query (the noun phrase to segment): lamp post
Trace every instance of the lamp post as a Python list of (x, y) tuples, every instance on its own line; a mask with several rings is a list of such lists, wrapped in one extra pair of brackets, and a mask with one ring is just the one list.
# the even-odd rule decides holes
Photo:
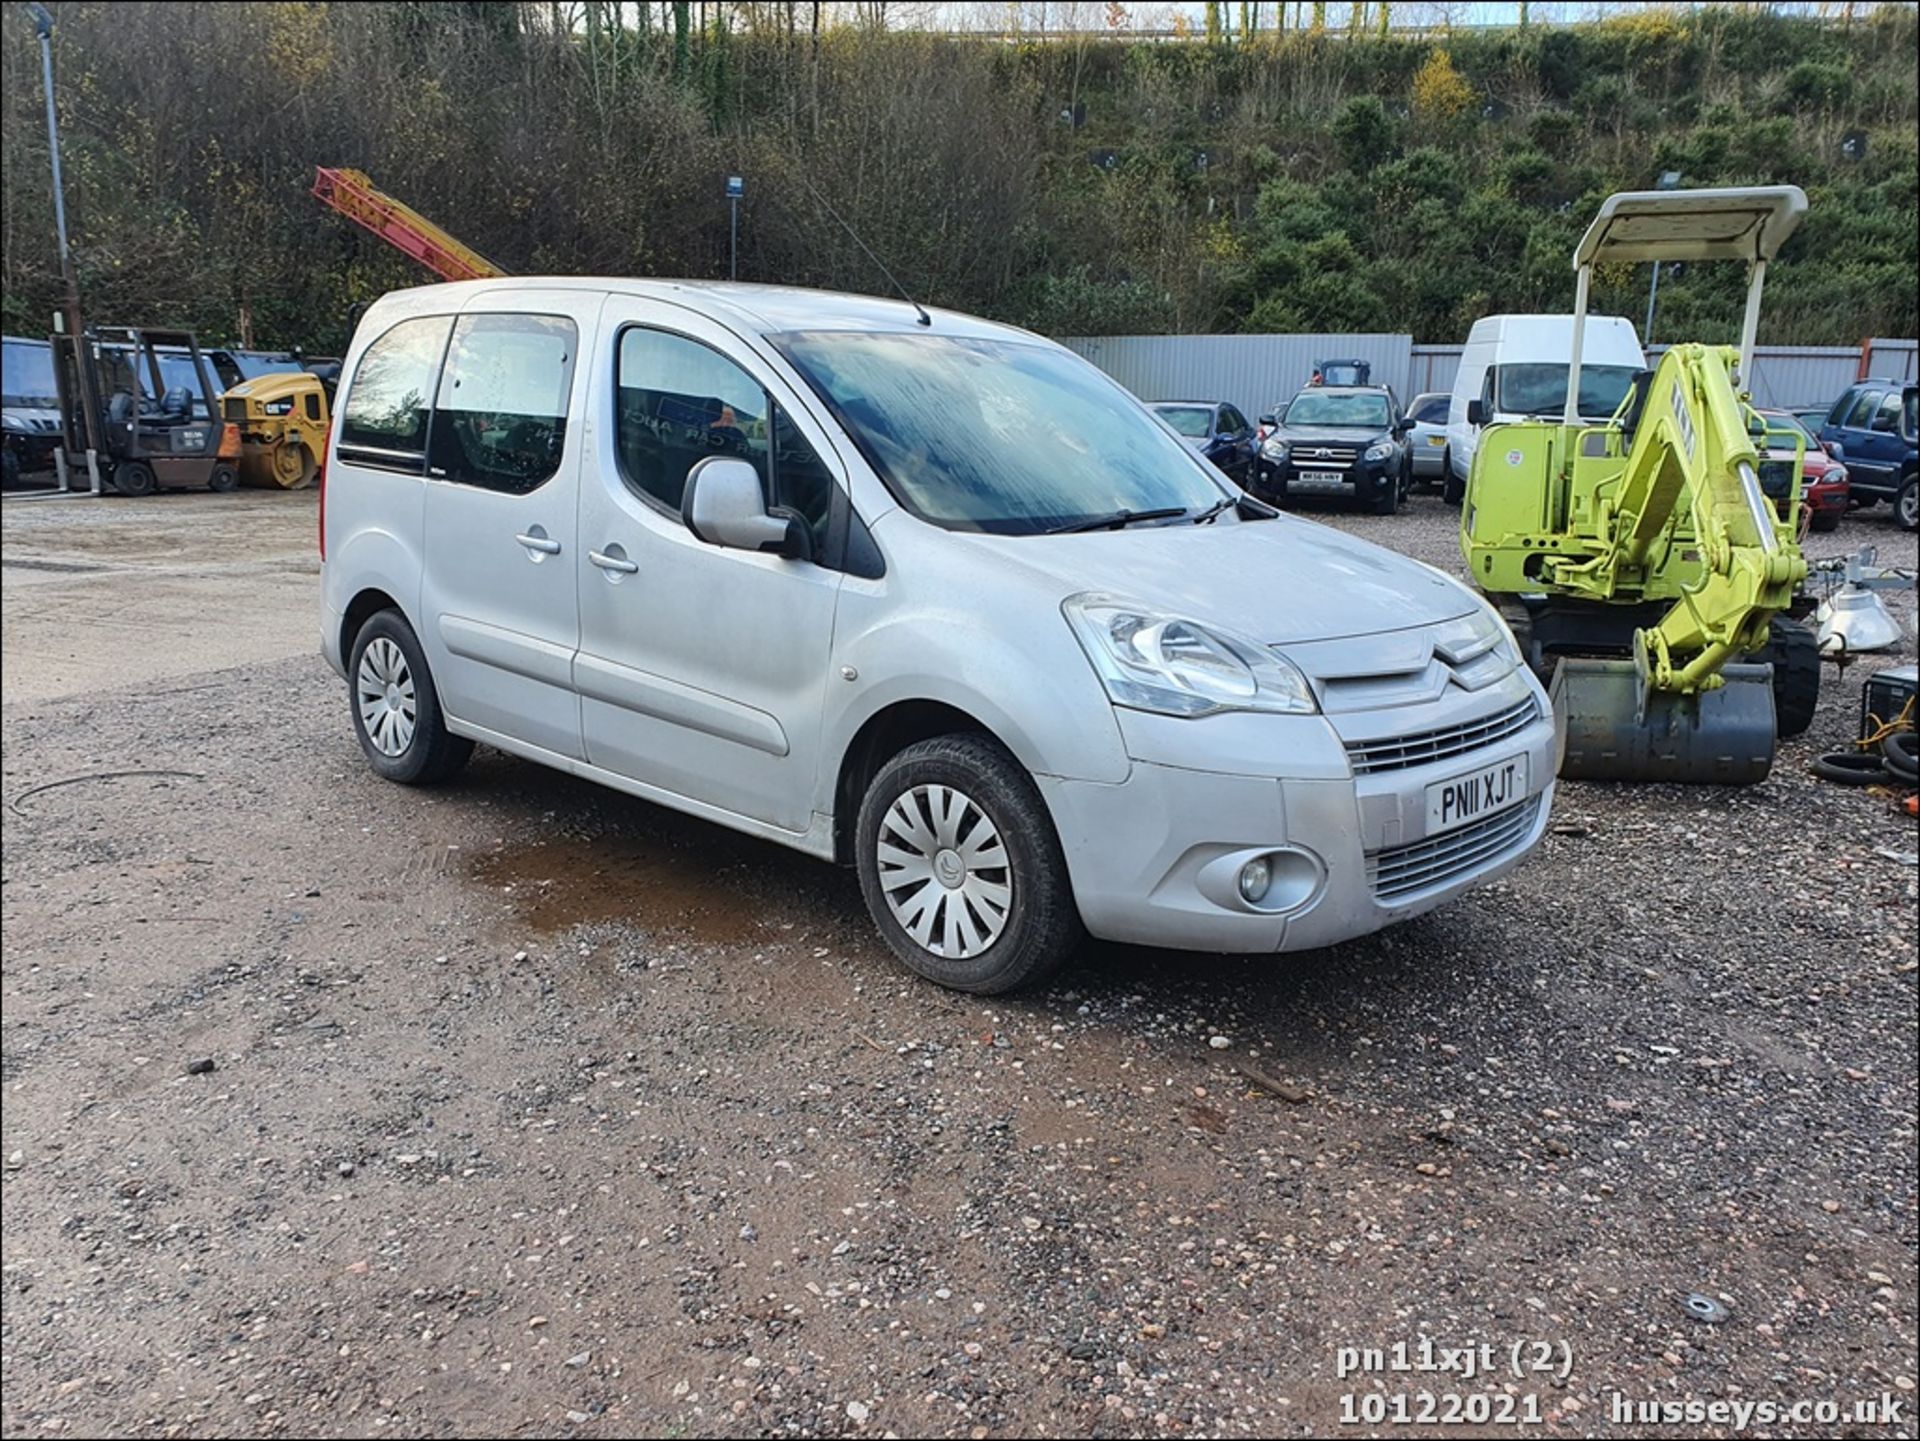
[(737, 175), (728, 177), (726, 184), (726, 194), (730, 208), (730, 280), (737, 280), (737, 228), (738, 206), (744, 192), (743, 178)]
[[(1644, 346), (1652, 347), (1658, 285), (1660, 276), (1660, 262), (1656, 260), (1653, 265), (1646, 319), (1644, 330)], [(1681, 172), (1669, 170), (1662, 173), (1656, 183), (1656, 190), (1670, 191), (1678, 188), (1683, 178)]]
[[(54, 95), (51, 39), (54, 21), (49, 11), (37, 1), (27, 7), (41, 46), (47, 121), (58, 244), (65, 291), (65, 326), (72, 339), (74, 370), (81, 394), (83, 415), (87, 431), (86, 453), (91, 495), (100, 495), (101, 488), (97, 451), (98, 422), (91, 387), (85, 383), (87, 359), (80, 353), (84, 342), (77, 278), (68, 239), (60, 151)], [(61, 490), (68, 489), (65, 437), (69, 417), (62, 416), (62, 444), (56, 451)]]

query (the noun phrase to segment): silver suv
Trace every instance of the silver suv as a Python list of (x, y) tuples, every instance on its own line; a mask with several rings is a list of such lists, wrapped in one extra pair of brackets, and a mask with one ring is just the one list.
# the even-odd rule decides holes
[(1545, 828), (1557, 757), (1548, 703), (1495, 612), (1442, 572), (1274, 510), (1242, 494), (1104, 374), (1057, 345), (1006, 326), (887, 301), (770, 287), (652, 281), (509, 278), (396, 292), (367, 311), (346, 360), (322, 493), (323, 651), (347, 681), (351, 722), (373, 769), (409, 785), (446, 778), (480, 742), (858, 869), (875, 925), (906, 965), (945, 986), (996, 993), (1034, 979), (1093, 936), (1210, 951), (1273, 952), (1328, 945), (1428, 910), (1518, 863)]

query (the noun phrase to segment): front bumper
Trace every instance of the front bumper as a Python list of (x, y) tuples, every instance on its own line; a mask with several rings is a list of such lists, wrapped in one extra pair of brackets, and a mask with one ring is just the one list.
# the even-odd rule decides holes
[[(1331, 495), (1349, 493), (1361, 500), (1374, 499), (1386, 494), (1398, 484), (1398, 461), (1360, 461), (1336, 470), (1324, 465), (1315, 465), (1311, 459), (1302, 461), (1291, 458), (1284, 462), (1266, 461), (1266, 483), (1276, 489), (1284, 487), (1291, 495)], [(1302, 478), (1307, 474), (1339, 474), (1338, 483), (1310, 482)]]
[[(1083, 921), (1092, 935), (1113, 941), (1228, 953), (1280, 952), (1333, 945), (1428, 911), (1517, 866), (1542, 836), (1550, 815), (1558, 748), (1550, 712), (1542, 695), (1534, 721), (1499, 743), (1437, 763), (1354, 776), (1345, 746), (1325, 718), (1228, 715), (1195, 722), (1117, 711), (1133, 762), (1129, 777), (1116, 785), (1037, 777), (1058, 829)], [(1469, 828), (1427, 836), (1426, 787), (1517, 754), (1527, 755), (1529, 776), (1527, 795), (1475, 844)], [(1244, 861), (1263, 854), (1276, 856), (1274, 889), (1261, 904), (1245, 902), (1233, 884)], [(1195, 770), (1177, 763), (1181, 754), (1228, 762), (1232, 770)], [(1407, 886), (1409, 873), (1434, 879)]]
[(1821, 515), (1843, 515), (1850, 507), (1850, 485), (1844, 483), (1809, 486), (1804, 489), (1802, 495), (1802, 507)]

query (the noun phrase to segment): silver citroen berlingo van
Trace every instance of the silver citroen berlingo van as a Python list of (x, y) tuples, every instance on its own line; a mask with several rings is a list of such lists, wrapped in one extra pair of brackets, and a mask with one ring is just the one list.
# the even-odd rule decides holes
[(857, 869), (875, 924), (908, 967), (948, 987), (995, 993), (1037, 979), (1084, 936), (1208, 951), (1275, 952), (1326, 946), (1434, 908), (1518, 864), (1546, 827), (1557, 755), (1549, 705), (1496, 612), (1440, 571), (1252, 501), (1097, 369), (1056, 344), (1007, 326), (884, 300), (766, 286), (518, 276), (390, 293), (366, 312), (346, 359), (322, 493), (323, 652), (347, 682), (351, 721), (373, 769), (408, 785), (448, 777), (479, 742)]

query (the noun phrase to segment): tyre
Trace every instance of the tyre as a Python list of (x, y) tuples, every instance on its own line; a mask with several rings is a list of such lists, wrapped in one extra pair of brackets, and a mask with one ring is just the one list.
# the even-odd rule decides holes
[(230, 464), (222, 463), (215, 466), (209, 477), (208, 484), (210, 490), (219, 493), (229, 493), (236, 489), (239, 483), (236, 469)]
[(1902, 529), (1908, 531), (1920, 530), (1920, 480), (1910, 474), (1902, 482), (1894, 503), (1895, 518)]
[(1385, 479), (1383, 490), (1371, 500), (1370, 505), (1374, 514), (1388, 516), (1395, 514), (1399, 510), (1402, 494), (1398, 477)]
[(1749, 655), (1748, 660), (1771, 662), (1777, 734), (1784, 739), (1805, 733), (1813, 721), (1818, 702), (1821, 664), (1815, 632), (1803, 624), (1778, 616), (1771, 622), (1767, 646)]
[(1084, 936), (1058, 839), (1044, 804), (1027, 773), (1001, 744), (985, 735), (961, 733), (937, 737), (908, 746), (880, 767), (861, 802), (856, 831), (856, 864), (868, 909), (888, 946), (911, 970), (940, 985), (977, 994), (997, 994), (1037, 981), (1072, 953)]
[(116, 490), (123, 495), (134, 497), (150, 496), (157, 488), (157, 479), (152, 467), (145, 462), (135, 460), (120, 463), (113, 471), (112, 482)]
[(1442, 482), (1442, 499), (1445, 504), (1457, 507), (1463, 503), (1465, 486), (1463, 481), (1454, 474), (1449, 464)]
[(10, 449), (0, 451), (0, 488), (13, 489), (19, 485), (20, 475), (20, 464), (18, 456)]
[(370, 766), (385, 779), (408, 785), (434, 784), (456, 774), (470, 758), (474, 742), (446, 730), (425, 656), (409, 624), (397, 610), (377, 612), (363, 624), (351, 647), (348, 670), (352, 718), (356, 734)]
[(1842, 516), (1840, 511), (1816, 511), (1811, 520), (1811, 529), (1816, 532), (1828, 533), (1838, 530)]

